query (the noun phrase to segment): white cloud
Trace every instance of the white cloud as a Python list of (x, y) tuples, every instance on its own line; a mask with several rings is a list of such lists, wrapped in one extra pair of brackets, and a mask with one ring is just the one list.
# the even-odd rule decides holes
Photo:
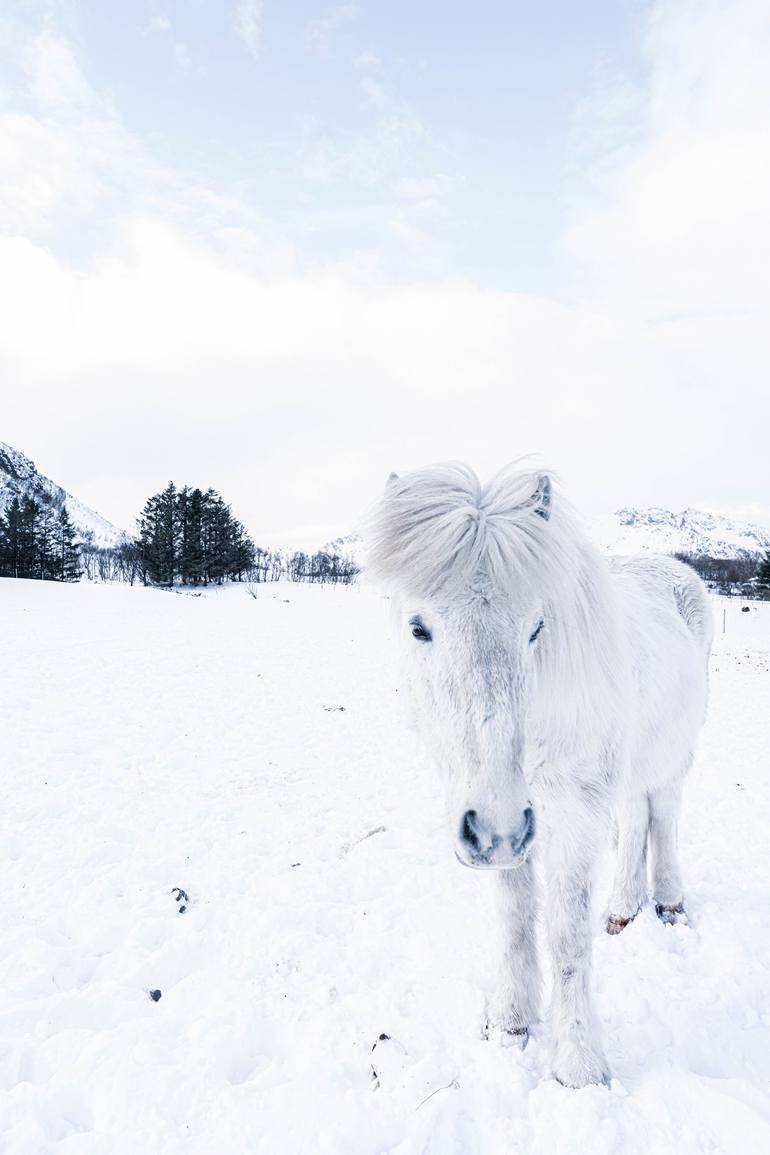
[(80, 160), (70, 141), (59, 134), (54, 127), (45, 124), (31, 116), (8, 113), (0, 116), (0, 230), (38, 235), (43, 229), (51, 214), (59, 204), (71, 198), (82, 200), (89, 190), (89, 179), (82, 171)]
[[(210, 245), (192, 242), (177, 229), (149, 220), (127, 221), (120, 243), (84, 273), (76, 273), (28, 241), (4, 241), (0, 253), (0, 359), (13, 390), (5, 409), (6, 439), (32, 454), (106, 514), (125, 523), (143, 495), (171, 475), (219, 484), (255, 531), (271, 526), (337, 522), (345, 529), (388, 471), (443, 457), (465, 457), (487, 471), (524, 452), (539, 450), (566, 473), (577, 497), (591, 508), (636, 501), (687, 506), (718, 470), (722, 506), (763, 492), (765, 427), (740, 405), (716, 369), (693, 380), (690, 348), (673, 350), (667, 336), (590, 310), (509, 293), (482, 291), (466, 282), (392, 285), (365, 271), (345, 268), (313, 274), (255, 274)], [(706, 351), (716, 367), (727, 356), (742, 393), (757, 361), (721, 332)]]
[(144, 35), (159, 34), (167, 38), (170, 44), (173, 58), (176, 64), (181, 70), (186, 71), (192, 67), (192, 58), (188, 44), (184, 40), (174, 39), (172, 22), (167, 17), (159, 15), (154, 15), (149, 20), (144, 30)]
[(372, 72), (379, 71), (382, 67), (382, 62), (380, 57), (376, 54), (370, 51), (366, 51), (356, 55), (353, 61), (354, 66), (358, 71)]
[(29, 34), (17, 29), (13, 35), (9, 29), (10, 45), (21, 65), (24, 81), (15, 103), (9, 99), (10, 110), (0, 118), (0, 228), (39, 236), (45, 233), (56, 214), (63, 211), (82, 215), (92, 212), (96, 204), (134, 183), (141, 187), (158, 179), (158, 169), (140, 142), (126, 131), (110, 100), (94, 91), (82, 74), (70, 44), (48, 32)]
[(708, 317), (763, 311), (770, 305), (770, 237), (767, 207), (770, 202), (770, 9), (765, 0), (723, 0), (705, 5), (698, 0), (684, 0), (677, 4), (656, 3), (651, 13), (645, 44), (648, 84), (637, 98), (623, 79), (604, 86), (604, 102), (617, 101), (623, 108), (615, 141), (609, 140), (586, 175), (580, 215), (570, 236), (571, 250), (583, 265), (591, 292), (625, 309), (638, 311), (651, 319)]
[(249, 54), (255, 59), (259, 58), (262, 45), (262, 30), (263, 0), (238, 0), (235, 6), (233, 17), (233, 28)]
[(425, 128), (419, 120), (407, 115), (386, 115), (374, 125), (368, 133), (359, 135), (351, 140), (336, 138), (324, 138), (314, 141), (307, 149), (300, 168), (305, 179), (323, 185), (328, 185), (341, 180), (371, 187), (384, 183), (405, 162), (409, 151), (417, 141), (425, 138)]
[[(124, 213), (156, 213), (214, 231), (225, 223), (236, 227), (247, 210), (236, 189), (207, 187), (195, 173), (163, 164), (140, 137), (128, 130), (110, 97), (94, 88), (82, 72), (71, 42), (50, 32), (30, 32), (18, 26), (7, 30), (12, 50), (21, 63), (25, 80), (7, 101), (10, 110), (0, 116), (0, 230), (21, 233), (33, 238), (54, 237), (60, 217), (70, 231), (86, 237), (109, 238)], [(189, 59), (183, 50), (177, 62), (185, 67)]]
[(40, 116), (54, 116), (61, 120), (67, 117), (73, 126), (80, 118), (97, 110), (107, 111), (109, 103), (107, 98), (95, 92), (80, 68), (71, 44), (65, 39), (47, 30), (35, 33), (17, 27), (13, 45), (27, 79), (27, 96), (36, 106)]
[[(740, 0), (701, 8), (655, 7), (647, 43), (649, 85), (621, 87), (622, 149), (609, 122), (592, 137), (581, 212), (570, 239), (583, 267), (582, 295), (574, 304), (485, 289), (457, 280), (389, 284), (370, 255), (321, 270), (303, 272), (294, 252), (276, 243), (270, 221), (247, 222), (237, 195), (168, 170), (126, 128), (111, 103), (88, 84), (67, 44), (39, 38), (29, 46), (24, 107), (0, 122), (3, 226), (19, 235), (0, 240), (0, 368), (3, 392), (3, 437), (108, 516), (125, 524), (147, 494), (169, 478), (218, 485), (252, 529), (320, 523), (345, 529), (388, 472), (438, 458), (462, 457), (488, 472), (521, 453), (537, 450), (564, 472), (578, 501), (595, 510), (632, 502), (684, 507), (705, 500), (724, 509), (766, 504), (768, 400), (765, 383), (770, 351), (767, 272), (770, 219), (758, 201), (766, 194), (765, 8)], [(411, 236), (457, 177), (437, 170), (421, 176), (410, 162), (422, 125), (399, 124), (400, 108), (381, 116), (371, 151), (364, 140), (333, 141), (319, 160), (319, 178), (384, 182), (405, 215), (392, 214), (389, 227)], [(112, 226), (90, 261), (76, 269), (48, 248), (47, 231), (64, 205), (97, 206)], [(380, 78), (370, 60), (361, 72)]]
[(397, 186), (405, 167), (415, 165), (433, 144), (428, 128), (405, 100), (398, 95), (386, 81), (381, 62), (378, 58), (368, 55), (355, 65), (361, 74), (358, 83), (364, 108), (374, 113), (366, 130), (351, 136), (339, 131), (315, 137), (308, 144), (301, 159), (301, 171), (306, 180), (323, 185), (344, 181), (372, 188), (379, 186), (383, 200)]
[(430, 200), (445, 197), (454, 192), (463, 183), (463, 178), (456, 174), (436, 173), (426, 177), (404, 177), (397, 180), (393, 187), (394, 194), (401, 199), (413, 201), (418, 200)]
[(351, 4), (344, 4), (333, 8), (318, 19), (308, 22), (305, 29), (305, 40), (307, 47), (319, 57), (326, 58), (330, 52), (330, 42), (333, 34), (338, 28), (350, 23), (356, 19), (359, 10), (357, 5)]
[(173, 46), (173, 53), (175, 61), (180, 67), (185, 70), (191, 67), (192, 61), (188, 45), (182, 41), (176, 41)]
[(171, 21), (167, 17), (160, 15), (153, 15), (149, 20), (145, 29), (145, 34), (157, 32), (164, 33), (170, 33), (172, 29)]

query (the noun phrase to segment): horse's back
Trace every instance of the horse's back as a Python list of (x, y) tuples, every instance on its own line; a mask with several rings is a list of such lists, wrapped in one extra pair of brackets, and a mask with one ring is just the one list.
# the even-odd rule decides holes
[(630, 598), (639, 603), (644, 617), (650, 614), (662, 622), (681, 620), (687, 628), (697, 649), (707, 658), (710, 650), (713, 633), (713, 617), (706, 589), (702, 581), (691, 567), (670, 556), (638, 555), (609, 558), (610, 569), (627, 603)]
[(643, 556), (608, 558), (624, 627), (633, 699), (628, 720), (629, 751), (633, 776), (648, 780), (650, 788), (678, 764), (684, 769), (692, 757), (696, 736), (705, 715), (708, 685), (708, 660), (713, 629), (711, 609), (705, 587), (693, 569), (671, 557)]

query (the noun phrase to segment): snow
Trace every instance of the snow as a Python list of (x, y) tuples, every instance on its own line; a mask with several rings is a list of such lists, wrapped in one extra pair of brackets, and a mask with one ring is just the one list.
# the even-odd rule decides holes
[(743, 558), (756, 555), (770, 549), (770, 530), (751, 523), (732, 520), (726, 516), (690, 508), (678, 513), (652, 506), (646, 509), (627, 508), (593, 519), (590, 529), (594, 539), (611, 553), (618, 554), (682, 552), (721, 558)]
[[(240, 586), (199, 597), (118, 585), (65, 585), (0, 580), (0, 627), (4, 651), (0, 721), (2, 773), (0, 932), (0, 1150), (6, 1155), (155, 1155), (240, 1153), (362, 1155), (577, 1155), (750, 1154), (770, 1151), (770, 906), (767, 895), (770, 604), (726, 603), (726, 633), (718, 604), (710, 716), (686, 796), (681, 842), (692, 927), (664, 927), (648, 909), (616, 939), (595, 934), (595, 986), (614, 1078), (611, 1088), (565, 1089), (548, 1078), (544, 1024), (523, 1053), (481, 1038), (484, 1001), (494, 981), (496, 932), (489, 904), (491, 880), (454, 862), (437, 782), (401, 718), (397, 679), (390, 661), (388, 603), (367, 590), (262, 585), (255, 600)], [(189, 909), (180, 915), (174, 887), (189, 893)]]

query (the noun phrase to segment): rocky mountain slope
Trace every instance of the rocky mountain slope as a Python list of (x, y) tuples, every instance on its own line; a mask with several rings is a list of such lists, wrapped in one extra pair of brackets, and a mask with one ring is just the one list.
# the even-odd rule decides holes
[(593, 531), (595, 539), (610, 552), (618, 554), (683, 552), (722, 558), (745, 558), (770, 550), (770, 529), (700, 510), (689, 508), (679, 513), (655, 507), (649, 509), (623, 508), (593, 522)]
[(48, 504), (60, 508), (65, 505), (74, 526), (80, 535), (92, 532), (95, 544), (106, 547), (115, 546), (125, 533), (38, 471), (34, 463), (23, 454), (0, 441), (0, 515), (4, 512), (16, 496), (19, 500), (29, 496), (42, 504)]

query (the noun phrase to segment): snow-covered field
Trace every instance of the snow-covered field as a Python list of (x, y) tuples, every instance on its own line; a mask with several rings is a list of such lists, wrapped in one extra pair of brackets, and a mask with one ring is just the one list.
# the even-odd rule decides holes
[[(488, 878), (455, 863), (444, 826), (441, 796), (412, 735), (401, 724), (397, 678), (389, 659), (387, 604), (367, 590), (262, 586), (255, 601), (243, 586), (200, 598), (123, 586), (73, 586), (0, 580), (0, 778), (3, 787), (0, 817), (0, 1150), (5, 1155), (246, 1155), (419, 1155), (658, 1155), (770, 1152), (770, 773), (770, 606), (728, 605), (725, 635), (718, 605), (710, 716), (686, 796), (681, 841), (692, 927), (664, 927), (648, 909), (618, 938), (596, 931), (595, 982), (614, 1081), (611, 1088), (565, 1089), (547, 1077), (544, 1025), (523, 1054), (481, 1039), (481, 1023), (496, 969)], [(189, 894), (188, 909), (180, 914), (176, 887)]]

